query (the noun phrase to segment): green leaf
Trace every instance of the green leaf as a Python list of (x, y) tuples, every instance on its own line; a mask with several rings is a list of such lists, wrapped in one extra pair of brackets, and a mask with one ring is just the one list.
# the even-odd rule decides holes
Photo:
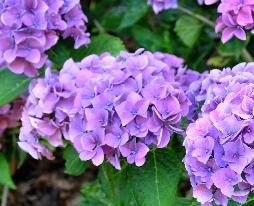
[(99, 180), (103, 190), (106, 195), (108, 199), (110, 199), (113, 204), (113, 205), (130, 206), (135, 205), (133, 197), (130, 186), (128, 182), (127, 174), (128, 170), (124, 169), (125, 166), (123, 165), (123, 169), (120, 171), (118, 171), (108, 163), (104, 163), (100, 168), (99, 176)]
[(174, 30), (185, 45), (189, 47), (193, 47), (200, 35), (202, 27), (202, 23), (199, 23), (201, 22), (197, 20), (192, 17), (188, 16), (183, 16), (177, 20)]
[(176, 200), (174, 204), (174, 205), (179, 206), (177, 205), (182, 206), (200, 206), (200, 204), (196, 202), (196, 201), (192, 199), (182, 198), (176, 198)]
[(104, 163), (100, 168), (97, 180), (92, 183), (84, 183), (81, 190), (81, 201), (80, 206), (129, 206), (136, 205), (133, 199), (133, 196), (129, 187), (127, 183), (126, 172), (128, 171), (124, 170), (118, 171), (114, 168), (108, 163)]
[(65, 165), (65, 173), (71, 175), (78, 176), (82, 174), (85, 170), (88, 165), (88, 162), (81, 161), (78, 154), (74, 148), (70, 145), (68, 145), (64, 150), (63, 158), (66, 160)]
[(127, 3), (128, 3), (128, 7), (126, 11), (120, 24), (119, 29), (123, 29), (129, 27), (133, 25), (138, 21), (145, 15), (148, 10), (147, 0), (128, 0)]
[(8, 70), (9, 69), (5, 69), (0, 71), (0, 80), (1, 84), (0, 89), (0, 106), (10, 102), (26, 91), (31, 80), (31, 78), (25, 77), (27, 76), (15, 74)]
[(170, 42), (170, 35), (168, 31), (164, 31), (164, 33), (158, 32), (153, 32), (147, 28), (145, 27), (140, 26), (136, 26), (132, 28), (132, 33), (138, 45), (139, 46), (146, 49), (150, 51), (161, 51), (163, 50), (170, 51), (172, 50)]
[(16, 186), (15, 185), (11, 177), (11, 175), (8, 163), (3, 154), (0, 154), (0, 183), (9, 187), (13, 189), (15, 189)]
[(101, 23), (102, 27), (106, 29), (108, 31), (115, 32), (117, 31), (120, 24), (122, 20), (124, 14), (126, 10), (126, 6), (122, 5), (119, 5), (119, 6), (111, 8), (110, 10), (106, 12), (106, 14), (102, 16)]
[(129, 183), (132, 189), (132, 193), (138, 205), (151, 206), (175, 206), (174, 202), (176, 197), (177, 185), (178, 185), (181, 171), (180, 164), (177, 159), (176, 154), (172, 151), (167, 150), (169, 149), (160, 150), (151, 152), (150, 153), (146, 161), (145, 165), (139, 168), (134, 166), (129, 168), (127, 174)]
[(92, 54), (101, 54), (104, 52), (108, 52), (115, 56), (116, 54), (117, 56), (120, 52), (121, 51), (125, 50), (125, 48), (122, 41), (117, 37), (111, 35), (105, 34), (100, 34), (100, 35), (93, 37), (92, 36), (91, 43), (88, 47), (89, 48), (84, 48), (84, 47), (78, 50), (74, 50), (71, 54), (71, 55), (76, 61), (80, 61), (81, 60), (85, 57)]
[(82, 187), (81, 191), (81, 195), (80, 206), (110, 206), (113, 204), (111, 204), (106, 196), (106, 194), (104, 193), (100, 184), (98, 181), (96, 181), (92, 183), (85, 183)]
[(221, 56), (214, 56), (210, 57), (207, 61), (207, 65), (214, 67), (224, 67), (224, 65), (226, 65), (230, 62), (230, 58)]
[(238, 39), (236, 38), (231, 39), (228, 43), (224, 44), (220, 42), (218, 47), (218, 51), (222, 56), (226, 56), (226, 57), (230, 56), (234, 56), (238, 57), (242, 51), (243, 47), (244, 49), (245, 43), (245, 42)]
[(27, 153), (26, 153), (21, 149), (19, 147), (17, 148), (18, 158), (18, 163), (17, 168), (19, 169), (24, 163), (25, 162)]
[(197, 202), (192, 202), (191, 206), (201, 206), (201, 204)]
[(104, 52), (108, 52), (112, 54), (113, 55), (118, 55), (120, 51), (125, 50), (125, 48), (122, 41), (117, 37), (111, 35), (105, 34), (99, 34), (101, 35), (91, 37), (91, 44), (87, 47), (84, 46), (78, 49), (73, 49), (73, 42), (71, 41), (61, 41), (48, 52), (49, 58), (54, 64), (57, 69), (60, 70), (67, 59), (73, 58), (76, 61), (80, 61), (87, 56), (88, 56), (92, 54), (101, 54)]
[(66, 41), (61, 40), (52, 48), (47, 52), (50, 60), (52, 61), (55, 67), (59, 70), (61, 69), (64, 63), (67, 59), (71, 58), (71, 51), (74, 50), (73, 47), (73, 42), (71, 41), (66, 40)]

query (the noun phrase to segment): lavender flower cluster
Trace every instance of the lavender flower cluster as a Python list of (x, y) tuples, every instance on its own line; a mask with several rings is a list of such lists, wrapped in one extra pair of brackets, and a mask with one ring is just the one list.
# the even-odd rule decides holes
[(0, 56), (10, 70), (15, 73), (19, 74), (23, 73), (28, 76), (37, 76), (37, 70), (42, 67), (47, 59), (45, 52), (57, 43), (60, 34), (63, 38), (72, 37), (75, 41), (75, 48), (78, 48), (83, 45), (87, 45), (90, 41), (86, 26), (87, 19), (82, 10), (79, 0), (2, 0), (0, 4)]
[(248, 195), (252, 190), (254, 183), (254, 113), (254, 63), (242, 63), (231, 69), (227, 68), (222, 71), (217, 70), (213, 70), (208, 74), (206, 74), (202, 81), (198, 81), (193, 83), (190, 88), (194, 87), (199, 102), (204, 101), (199, 118), (194, 123), (190, 124), (187, 130), (184, 145), (186, 149), (186, 154), (184, 161), (187, 170), (190, 176), (195, 198), (205, 206), (210, 206), (214, 203), (225, 206), (228, 204), (228, 199), (231, 198), (240, 203), (246, 202)]
[(154, 13), (158, 14), (160, 12), (164, 10), (170, 9), (173, 8), (177, 8), (177, 0), (148, 0), (148, 5), (151, 5), (153, 9)]
[(254, 33), (254, 12), (253, 10), (254, 2), (250, 0), (237, 1), (235, 0), (227, 1), (229, 0), (222, 0), (218, 7), (218, 11), (222, 15), (217, 19), (215, 28), (216, 32), (221, 32), (222, 30), (222, 42), (224, 43), (231, 39), (234, 36), (241, 40), (246, 40), (246, 31), (249, 30), (253, 33)]
[[(254, 5), (254, 1), (250, 0), (198, 0), (199, 4), (211, 5), (220, 2), (217, 10), (221, 15), (217, 19), (215, 29), (216, 32), (222, 32), (221, 40), (224, 44), (232, 38), (235, 37), (241, 40), (246, 40), (246, 31), (251, 31), (252, 34), (254, 34), (254, 11), (253, 9)], [(177, 8), (177, 0), (148, 0), (148, 4), (152, 6), (153, 9), (156, 14), (164, 10), (173, 8)]]
[[(24, 104), (25, 104), (25, 98), (23, 97), (21, 97), (9, 104), (4, 105), (0, 107), (0, 142), (2, 137), (3, 138), (4, 133), (6, 130), (7, 129), (11, 128), (15, 128), (19, 126), (20, 124), (20, 120)], [(0, 143), (0, 150), (2, 146)]]
[(153, 53), (140, 49), (134, 53), (121, 52), (119, 56), (114, 57), (108, 53), (100, 55), (90, 55), (78, 63), (68, 60), (59, 74), (54, 74), (47, 70), (45, 78), (33, 81), (29, 88), (30, 94), (23, 112), (22, 119), (23, 125), (21, 129), (19, 140), (19, 146), (35, 158), (40, 159), (44, 156), (50, 159), (54, 158), (52, 152), (40, 141), (45, 140), (54, 147), (63, 146), (65, 139), (70, 141), (78, 152), (81, 160), (92, 160), (93, 164), (101, 165), (105, 157), (115, 168), (120, 169), (120, 156), (126, 157), (129, 164), (144, 165), (145, 157), (152, 146), (160, 148), (166, 147), (173, 132), (182, 132), (180, 125), (181, 118), (188, 115), (190, 103), (185, 93), (191, 82), (197, 80), (200, 76), (197, 72), (189, 70), (183, 66), (183, 60), (173, 55), (160, 53)]
[(222, 34), (221, 39), (223, 43), (225, 43), (230, 40), (234, 36), (241, 40), (246, 40), (246, 31), (249, 30), (253, 33), (254, 33), (254, 14), (253, 10), (254, 2), (251, 0), (199, 0), (198, 2), (201, 4), (211, 5), (219, 1), (220, 3), (217, 10), (221, 14), (218, 18), (216, 22), (216, 26), (215, 28), (216, 32), (222, 32)]

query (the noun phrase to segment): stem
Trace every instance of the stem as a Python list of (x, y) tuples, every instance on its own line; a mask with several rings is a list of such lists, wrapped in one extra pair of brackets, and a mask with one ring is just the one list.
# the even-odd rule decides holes
[(193, 13), (193, 12), (181, 6), (178, 6), (178, 9), (183, 12), (189, 15), (190, 16), (191, 16), (203, 22), (209, 26), (213, 28), (215, 27), (214, 21), (213, 23), (211, 20), (210, 20), (201, 15)]
[(8, 199), (9, 189), (7, 186), (4, 186), (2, 198), (1, 206), (7, 206)]
[(250, 53), (249, 52), (246, 48), (243, 48), (241, 55), (244, 60), (244, 61), (249, 62), (253, 62), (254, 60)]
[[(188, 15), (193, 17), (199, 20), (209, 26), (213, 28), (215, 27), (215, 26), (214, 22), (213, 22), (205, 17), (201, 15), (193, 13), (193, 12), (181, 6), (178, 6), (178, 9), (184, 13), (188, 14)], [(241, 55), (244, 60), (244, 61), (249, 62), (253, 62), (254, 60), (250, 53), (249, 52), (246, 47), (242, 49)]]
[(105, 29), (103, 27), (99, 22), (99, 21), (95, 19), (93, 22), (97, 29), (98, 29), (99, 33), (103, 34), (107, 33)]

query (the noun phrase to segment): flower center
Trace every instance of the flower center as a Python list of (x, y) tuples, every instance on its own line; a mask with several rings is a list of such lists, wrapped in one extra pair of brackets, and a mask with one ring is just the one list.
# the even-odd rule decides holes
[(141, 125), (140, 124), (136, 124), (135, 127), (136, 129), (140, 129), (141, 127)]
[(228, 178), (227, 180), (228, 182), (232, 182), (234, 180), (232, 178)]
[(233, 156), (234, 159), (239, 159), (239, 155), (240, 157), (239, 153), (235, 153)]
[(116, 138), (119, 140), (121, 139), (121, 135), (119, 134), (115, 136), (117, 137)]
[(136, 116), (138, 112), (137, 111), (136, 109), (133, 109), (131, 112), (132, 115), (135, 116)]

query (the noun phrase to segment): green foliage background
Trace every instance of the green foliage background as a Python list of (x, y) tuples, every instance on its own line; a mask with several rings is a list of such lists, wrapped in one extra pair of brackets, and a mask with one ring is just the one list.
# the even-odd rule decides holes
[[(69, 40), (60, 40), (56, 46), (47, 52), (54, 65), (54, 70), (60, 70), (64, 62), (70, 58), (78, 61), (90, 54), (98, 54), (107, 51), (116, 56), (122, 50), (134, 51), (141, 47), (151, 51), (158, 51), (175, 54), (185, 59), (185, 63), (191, 68), (200, 72), (214, 68), (220, 68), (232, 66), (243, 61), (252, 61), (254, 37), (249, 36), (248, 40), (244, 42), (234, 39), (223, 45), (220, 41), (220, 34), (215, 34), (213, 25), (216, 19), (216, 6), (199, 6), (195, 0), (179, 0), (179, 9), (165, 11), (156, 16), (147, 4), (147, 0), (83, 0), (82, 4), (84, 11), (88, 17), (89, 21), (88, 27), (92, 37), (92, 42), (87, 48), (83, 47), (78, 50), (73, 50), (73, 42)], [(98, 178), (95, 182), (85, 183), (82, 188), (80, 206), (127, 206), (131, 205), (144, 206), (195, 206), (200, 205), (181, 192), (179, 186), (188, 179), (186, 172), (182, 163), (184, 152), (182, 145), (182, 137), (174, 136), (168, 148), (160, 150), (153, 149), (150, 153), (144, 166), (140, 168), (128, 165), (122, 160), (123, 167), (122, 171), (117, 171), (105, 162), (100, 168)], [(29, 83), (32, 79), (21, 75), (17, 75), (3, 69), (0, 73), (0, 106), (10, 102), (28, 89)], [(16, 146), (9, 150), (4, 150), (0, 155), (0, 183), (14, 189), (15, 185), (12, 180), (8, 163), (18, 157), (23, 162), (24, 154), (17, 152), (10, 157), (11, 150), (17, 150)], [(71, 146), (67, 146), (62, 156), (66, 161), (66, 173), (72, 175), (81, 175), (90, 164), (80, 161), (76, 152)], [(251, 198), (245, 206), (254, 205)], [(230, 201), (230, 206), (240, 205)]]

